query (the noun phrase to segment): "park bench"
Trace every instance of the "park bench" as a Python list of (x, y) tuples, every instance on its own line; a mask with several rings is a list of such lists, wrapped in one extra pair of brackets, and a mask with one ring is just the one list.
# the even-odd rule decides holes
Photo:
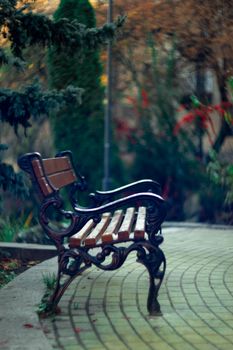
[[(71, 151), (59, 152), (54, 158), (43, 159), (39, 153), (28, 153), (20, 157), (18, 161), (19, 167), (29, 174), (39, 199), (39, 221), (45, 232), (55, 244), (58, 252), (58, 270), (56, 286), (47, 306), (47, 310), (54, 310), (63, 294), (74, 278), (93, 265), (104, 270), (114, 270), (121, 267), (129, 254), (135, 250), (137, 257), (137, 262), (142, 263), (147, 269), (149, 273), (149, 290), (147, 302), (147, 307), (150, 314), (160, 314), (160, 307), (157, 297), (165, 273), (166, 263), (165, 256), (159, 246), (163, 240), (161, 233), (161, 225), (166, 215), (166, 204), (160, 194), (160, 185), (152, 180), (143, 180), (109, 191), (99, 191), (89, 194), (90, 205), (83, 207), (79, 205), (79, 194), (88, 190), (85, 180), (74, 167)], [(67, 202), (71, 209), (65, 210)], [(63, 219), (69, 220), (62, 226)], [(64, 188), (68, 194), (64, 196)]]

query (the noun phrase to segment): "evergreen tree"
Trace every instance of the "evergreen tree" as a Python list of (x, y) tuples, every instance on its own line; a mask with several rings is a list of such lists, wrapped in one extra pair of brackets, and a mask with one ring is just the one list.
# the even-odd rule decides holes
[[(107, 24), (100, 28), (89, 28), (75, 20), (69, 20), (61, 16), (55, 21), (41, 14), (32, 13), (27, 0), (0, 0), (0, 35), (1, 39), (0, 54), (0, 65), (9, 64), (22, 68), (23, 62), (23, 50), (33, 45), (41, 45), (44, 47), (56, 45), (58, 51), (66, 50), (71, 57), (75, 51), (81, 53), (83, 58), (85, 54), (85, 48), (93, 48), (98, 46), (113, 38), (115, 32), (122, 24), (122, 19), (117, 20), (115, 23)], [(67, 83), (65, 88), (58, 91), (45, 91), (37, 84), (32, 84), (31, 86), (25, 87), (20, 91), (15, 91), (8, 89), (0, 89), (0, 123), (7, 123), (11, 125), (17, 134), (20, 125), (26, 130), (30, 125), (31, 119), (39, 116), (41, 114), (47, 114), (52, 110), (58, 110), (68, 105), (75, 106), (80, 100), (82, 90), (77, 87), (72, 87)], [(1, 156), (0, 161), (0, 189), (4, 190), (9, 189), (18, 194), (24, 192), (24, 188), (21, 177), (17, 176), (14, 172), (13, 168), (4, 163)], [(0, 149), (1, 153), (6, 150), (6, 145), (0, 145)]]
[[(73, 152), (75, 161), (80, 166), (79, 171), (84, 174), (88, 181), (89, 189), (93, 189), (100, 186), (100, 180), (102, 179), (103, 157), (103, 131), (104, 105), (103, 107), (104, 91), (100, 79), (102, 71), (98, 50), (93, 50), (87, 47), (83, 51), (83, 59), (78, 60), (79, 50), (75, 51), (72, 56), (64, 50), (59, 50), (59, 47), (54, 47), (50, 53), (49, 60), (50, 80), (52, 88), (60, 89), (65, 87), (70, 84), (76, 87), (78, 86), (84, 89), (81, 105), (75, 107), (71, 106), (65, 108), (57, 114), (52, 117), (56, 149), (69, 149)], [(55, 20), (57, 21), (64, 16), (71, 21), (77, 20), (88, 28), (96, 25), (94, 10), (88, 0), (62, 0), (54, 16)]]

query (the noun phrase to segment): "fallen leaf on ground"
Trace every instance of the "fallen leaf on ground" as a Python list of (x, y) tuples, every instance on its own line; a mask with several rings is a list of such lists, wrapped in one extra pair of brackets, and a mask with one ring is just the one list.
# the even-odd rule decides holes
[(33, 328), (34, 326), (33, 325), (29, 323), (25, 323), (23, 326), (26, 328)]
[(79, 333), (83, 330), (81, 328), (77, 327), (76, 326), (75, 331), (77, 333)]

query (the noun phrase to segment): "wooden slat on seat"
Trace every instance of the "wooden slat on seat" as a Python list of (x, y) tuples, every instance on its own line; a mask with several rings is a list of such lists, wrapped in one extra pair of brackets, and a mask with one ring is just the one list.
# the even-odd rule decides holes
[(134, 238), (137, 239), (143, 239), (145, 235), (145, 231), (146, 215), (146, 208), (144, 207), (139, 207), (138, 210), (137, 217), (134, 229)]
[(111, 218), (111, 213), (105, 213), (103, 214), (100, 222), (95, 226), (93, 220), (89, 220), (81, 230), (74, 235), (69, 239), (69, 244), (71, 248), (80, 247), (78, 246), (84, 245), (88, 247), (93, 247), (101, 240), (103, 244), (114, 243), (114, 241), (124, 241), (128, 239), (131, 232), (134, 239), (142, 239), (145, 237), (146, 207), (139, 207), (137, 213), (135, 212), (135, 208), (128, 208), (126, 211), (125, 216), (123, 216), (123, 210), (116, 210)]
[(72, 249), (73, 248), (81, 246), (82, 242), (85, 238), (91, 231), (95, 224), (93, 220), (91, 219), (85, 224), (83, 228), (71, 237), (70, 237), (69, 241), (69, 245)]
[(114, 239), (113, 234), (116, 234), (120, 225), (121, 225), (123, 214), (123, 210), (119, 210), (115, 211), (110, 223), (105, 232), (103, 233), (101, 238), (103, 243), (109, 243), (113, 241)]
[(111, 213), (104, 213), (101, 220), (92, 231), (85, 240), (84, 244), (86, 245), (84, 246), (94, 246), (101, 237), (109, 223), (111, 215)]
[(123, 240), (127, 240), (129, 237), (134, 219), (135, 208), (128, 208), (126, 211), (123, 221), (118, 232), (118, 239)]

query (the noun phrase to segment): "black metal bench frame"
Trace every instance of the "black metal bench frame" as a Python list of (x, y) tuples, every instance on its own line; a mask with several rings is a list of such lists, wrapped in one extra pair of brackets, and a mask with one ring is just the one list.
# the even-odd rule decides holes
[[(151, 180), (142, 180), (107, 192), (97, 191), (89, 195), (91, 202), (91, 206), (84, 208), (78, 205), (78, 194), (87, 190), (85, 179), (76, 171), (74, 166), (71, 151), (57, 153), (56, 158), (43, 159), (39, 153), (29, 153), (20, 157), (18, 161), (19, 167), (28, 173), (40, 199), (39, 216), (39, 221), (45, 232), (55, 244), (58, 252), (58, 270), (56, 287), (47, 305), (47, 311), (55, 310), (60, 299), (71, 282), (86, 269), (94, 265), (103, 270), (114, 270), (121, 267), (130, 253), (135, 250), (137, 254), (137, 261), (146, 267), (150, 278), (147, 308), (151, 316), (160, 314), (160, 306), (157, 299), (159, 290), (164, 277), (166, 266), (166, 260), (163, 252), (159, 246), (164, 241), (161, 232), (161, 225), (166, 215), (166, 203), (159, 194), (160, 190), (159, 184)], [(99, 240), (94, 245), (86, 246), (81, 244), (77, 247), (67, 246), (66, 241), (78, 232), (91, 220), (97, 225), (104, 213), (126, 208), (133, 206), (137, 208), (142, 204), (146, 209), (145, 234), (143, 238), (136, 239), (130, 236), (125, 239), (116, 239), (106, 243)], [(52, 210), (70, 221), (68, 227), (64, 228), (54, 227), (48, 213)], [(68, 189), (72, 211), (64, 210), (64, 202), (60, 190), (63, 186)], [(63, 171), (64, 166), (59, 166), (64, 163), (70, 165)]]

